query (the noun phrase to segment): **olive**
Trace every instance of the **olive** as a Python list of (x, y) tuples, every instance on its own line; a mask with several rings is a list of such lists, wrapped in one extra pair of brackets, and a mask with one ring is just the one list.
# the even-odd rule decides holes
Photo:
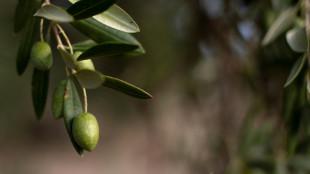
[[(91, 59), (86, 59), (88, 60), (76, 61), (76, 71), (86, 70), (90, 70), (94, 71), (95, 69), (94, 65)], [(75, 52), (73, 56), (76, 59), (83, 53), (79, 51), (77, 52)]]
[(52, 53), (51, 49), (48, 43), (41, 41), (39, 41), (34, 44), (31, 51), (31, 59), (35, 67), (40, 70), (48, 70), (52, 65), (53, 60)]
[(99, 136), (99, 128), (98, 123), (94, 115), (93, 115), (89, 113), (83, 113), (73, 119), (72, 127), (72, 131), (74, 139), (77, 144), (83, 148), (88, 151), (92, 151), (96, 146), (98, 142)]

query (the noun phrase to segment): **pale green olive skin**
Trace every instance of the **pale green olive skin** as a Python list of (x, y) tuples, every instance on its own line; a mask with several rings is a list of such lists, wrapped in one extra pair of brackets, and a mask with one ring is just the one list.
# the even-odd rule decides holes
[(93, 151), (97, 144), (99, 139), (99, 126), (95, 116), (89, 113), (83, 113), (73, 119), (72, 127), (72, 131), (74, 139), (79, 146), (88, 151)]
[[(87, 70), (95, 71), (95, 68), (93, 63), (91, 59), (86, 59), (88, 60), (76, 61), (76, 71)], [(76, 59), (83, 53), (79, 51), (78, 51), (74, 53), (73, 57)]]
[(35, 67), (40, 70), (49, 70), (52, 65), (53, 61), (52, 52), (50, 47), (48, 43), (41, 41), (39, 41), (34, 44), (31, 51), (31, 59)]

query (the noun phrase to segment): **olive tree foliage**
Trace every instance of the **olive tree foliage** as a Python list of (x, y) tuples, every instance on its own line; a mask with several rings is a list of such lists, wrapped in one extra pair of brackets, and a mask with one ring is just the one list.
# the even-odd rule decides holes
[[(54, 5), (48, 0), (19, 0), (16, 9), (14, 20), (14, 32), (21, 35), (16, 64), (18, 74), (22, 75), (31, 61), (34, 65), (32, 80), (32, 98), (37, 120), (42, 119), (48, 92), (50, 69), (53, 65), (53, 52), (58, 52), (62, 57), (65, 67), (59, 67), (58, 70), (63, 69), (64, 75), (64, 79), (60, 81), (54, 90), (52, 98), (52, 108), (54, 119), (63, 119), (68, 133), (72, 143), (77, 152), (82, 156), (84, 149), (92, 151), (97, 144), (99, 132), (99, 128), (95, 117), (91, 114), (87, 113), (87, 94), (86, 89), (92, 89), (102, 87), (108, 87), (137, 98), (145, 99), (152, 98), (150, 94), (135, 86), (117, 78), (106, 75), (96, 70), (94, 65), (91, 59), (114, 59), (120, 57), (127, 57), (143, 55), (145, 51), (141, 44), (130, 34), (141, 31), (136, 23), (122, 8), (115, 4), (117, 0), (67, 0), (72, 4), (67, 8)], [(62, 27), (62, 23), (69, 23), (88, 39), (78, 43), (72, 43)], [(81, 102), (79, 93), (81, 92), (84, 99), (84, 106)], [(37, 34), (41, 40), (35, 40)], [(54, 40), (57, 44), (51, 44)], [(55, 48), (50, 45), (57, 45)]]

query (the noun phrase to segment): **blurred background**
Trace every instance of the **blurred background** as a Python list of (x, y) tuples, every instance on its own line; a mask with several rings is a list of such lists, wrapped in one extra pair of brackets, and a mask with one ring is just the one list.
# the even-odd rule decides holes
[[(64, 65), (58, 53), (55, 53), (55, 63), (51, 71), (49, 96), (43, 119), (38, 122), (35, 117), (31, 99), (31, 86), (32, 64), (21, 78), (17, 75), (15, 63), (20, 34), (13, 34), (13, 19), (17, 0), (0, 0), (0, 8), (0, 107), (1, 111), (0, 122), (0, 174), (66, 174), (70, 173), (81, 174), (173, 174), (272, 173), (277, 170), (280, 174), (287, 169), (286, 146), (283, 142), (284, 128), (282, 121), (282, 107), (283, 85), (297, 55), (290, 50), (283, 35), (268, 47), (261, 47), (261, 40), (267, 29), (282, 10), (296, 2), (287, 0), (186, 0), (118, 1), (118, 4), (130, 14), (140, 27), (141, 32), (134, 35), (146, 49), (146, 54), (140, 57), (109, 60), (95, 60), (95, 67), (105, 74), (117, 77), (141, 87), (153, 95), (155, 99), (147, 100), (135, 99), (107, 88), (88, 90), (89, 112), (96, 116), (100, 127), (100, 139), (96, 148), (92, 153), (85, 152), (84, 157), (79, 157), (70, 142), (63, 120), (53, 120), (50, 104), (52, 92), (57, 83), (65, 77)], [(83, 36), (79, 35), (77, 31), (68, 25), (63, 25), (72, 41), (82, 40)], [(57, 4), (69, 5), (68, 2), (53, 0)]]

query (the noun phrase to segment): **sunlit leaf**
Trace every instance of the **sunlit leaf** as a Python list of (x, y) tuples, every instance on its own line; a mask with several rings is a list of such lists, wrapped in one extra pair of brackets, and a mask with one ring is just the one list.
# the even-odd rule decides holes
[(97, 45), (97, 43), (92, 40), (86, 40), (81, 42), (80, 42), (72, 45), (73, 50), (76, 51), (81, 51), (83, 52), (92, 47)]
[(23, 31), (23, 33), (20, 41), (18, 50), (17, 55), (16, 63), (18, 75), (22, 75), (27, 67), (29, 63), (32, 45), (34, 41), (35, 32), (36, 32), (37, 23), (37, 19), (35, 18), (30, 18), (27, 23)]
[(262, 45), (267, 45), (273, 41), (279, 36), (286, 30), (289, 28), (293, 21), (296, 16), (299, 6), (295, 6), (297, 7), (292, 7), (288, 8), (279, 15), (279, 16), (274, 22), (267, 32), (262, 42)]
[(46, 102), (48, 89), (49, 79), (49, 71), (43, 71), (35, 69), (34, 68), (32, 79), (32, 100), (34, 107), (37, 119), (40, 120), (42, 118)]
[(101, 86), (102, 82), (101, 73), (95, 71), (89, 70), (83, 70), (76, 72), (74, 75), (82, 86), (88, 89), (92, 89)]
[(41, 0), (19, 0), (15, 11), (14, 22), (14, 32), (16, 33), (20, 31), (25, 26), (27, 22), (32, 16), (35, 12), (41, 3)]
[(41, 7), (35, 14), (35, 16), (43, 17), (44, 18), (52, 21), (59, 22), (63, 23), (70, 22), (74, 21), (74, 18), (62, 8), (54, 5), (49, 4)]
[(90, 38), (96, 42), (99, 43), (110, 41), (116, 41), (121, 42), (128, 43), (139, 46), (139, 48), (133, 51), (126, 53), (125, 56), (134, 56), (141, 55), (145, 53), (145, 51), (141, 45), (131, 34), (116, 30), (105, 25), (99, 22), (94, 19), (84, 19), (86, 20), (75, 21), (71, 23), (72, 25), (82, 33)]
[(304, 55), (297, 60), (293, 66), (289, 75), (284, 86), (285, 87), (286, 87), (292, 83), (296, 78), (301, 71), (307, 59), (306, 53), (305, 55)]
[(64, 99), (65, 87), (66, 89), (67, 81), (65, 80), (61, 80), (54, 90), (52, 100), (52, 109), (53, 115), (55, 119), (58, 119), (63, 117)]
[(286, 34), (286, 39), (289, 45), (292, 49), (293, 50), (297, 52), (306, 52), (308, 47), (307, 38), (307, 36), (306, 31), (304, 27), (299, 27), (289, 30)]
[(74, 58), (73, 55), (72, 55), (65, 50), (61, 49), (63, 48), (58, 48), (58, 50), (59, 50), (64, 61), (67, 67), (68, 66), (70, 68), (74, 69), (76, 67), (76, 63)]
[(111, 88), (136, 98), (146, 99), (153, 98), (150, 94), (143, 90), (129, 83), (119, 79), (112, 77), (104, 75), (102, 75), (103, 81), (103, 85), (107, 87)]
[(67, 9), (67, 12), (74, 16), (74, 19), (77, 20), (88, 18), (103, 12), (113, 5), (116, 1), (117, 0), (81, 0), (75, 3)]
[(71, 78), (68, 78), (66, 85), (66, 87), (64, 97), (64, 115), (63, 113), (64, 120), (68, 134), (69, 134), (71, 141), (76, 150), (79, 155), (83, 156), (83, 148), (78, 145), (75, 141), (73, 137), (72, 130), (72, 125), (73, 119), (82, 113), (83, 113), (83, 108), (81, 103), (80, 98), (74, 83)]
[(128, 43), (112, 42), (106, 42), (92, 47), (79, 56), (77, 60), (82, 60), (96, 58), (101, 58), (118, 55), (123, 54), (130, 51), (137, 49), (138, 47), (137, 45), (127, 44)]

